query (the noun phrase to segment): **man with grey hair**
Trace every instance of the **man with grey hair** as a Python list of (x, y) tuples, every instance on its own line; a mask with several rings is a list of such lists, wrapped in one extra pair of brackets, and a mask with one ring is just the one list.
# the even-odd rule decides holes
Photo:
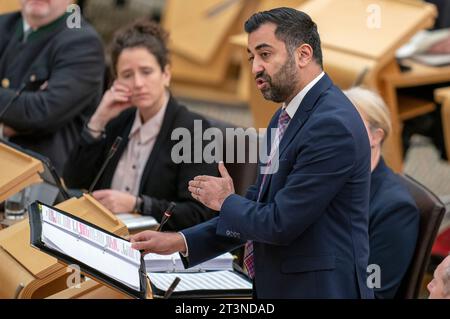
[(429, 299), (450, 299), (450, 254), (440, 263), (434, 272), (433, 276), (433, 280), (428, 284), (427, 288), (430, 292)]

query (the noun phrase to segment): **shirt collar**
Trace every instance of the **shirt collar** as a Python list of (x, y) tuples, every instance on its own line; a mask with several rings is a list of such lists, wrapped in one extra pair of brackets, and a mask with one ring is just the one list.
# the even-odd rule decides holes
[(168, 104), (169, 98), (167, 95), (165, 102), (159, 111), (151, 118), (145, 123), (142, 123), (141, 117), (139, 111), (140, 110), (136, 110), (135, 119), (132, 127), (130, 131), (129, 137), (130, 139), (137, 134), (139, 134), (139, 138), (140, 142), (144, 144), (146, 143), (159, 133), (164, 117), (167, 106)]
[(24, 34), (28, 32), (31, 28), (29, 24), (27, 23), (25, 19), (21, 19), (23, 20), (23, 28)]
[(317, 82), (323, 77), (325, 73), (322, 71), (319, 75), (310, 82), (293, 98), (287, 106), (283, 103), (283, 110), (284, 108), (292, 120), (292, 118), (293, 118), (302, 101), (306, 95)]

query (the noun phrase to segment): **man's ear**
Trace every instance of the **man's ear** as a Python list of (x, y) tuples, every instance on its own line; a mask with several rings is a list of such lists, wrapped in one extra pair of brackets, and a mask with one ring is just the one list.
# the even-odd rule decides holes
[(296, 51), (297, 62), (300, 67), (305, 67), (310, 63), (313, 58), (313, 51), (312, 47), (308, 44), (304, 43), (297, 48)]

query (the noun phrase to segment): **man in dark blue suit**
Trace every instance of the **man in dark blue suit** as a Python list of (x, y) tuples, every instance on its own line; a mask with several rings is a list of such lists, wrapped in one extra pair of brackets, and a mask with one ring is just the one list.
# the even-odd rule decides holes
[(369, 258), (368, 225), (370, 167), (370, 149), (367, 135), (362, 119), (351, 103), (323, 72), (320, 40), (315, 23), (305, 13), (289, 8), (280, 8), (254, 14), (244, 25), (248, 35), (248, 53), (256, 83), (265, 98), (283, 104), (269, 123), (269, 161), (261, 170), (256, 182), (244, 197), (234, 194), (233, 182), (221, 162), (219, 167), (222, 177), (199, 176), (189, 183), (192, 196), (209, 207), (220, 212), (216, 218), (178, 233), (167, 234), (144, 232), (131, 238), (136, 249), (165, 254), (180, 251), (185, 257), (185, 266), (190, 267), (246, 243), (247, 252), (245, 262), (250, 276), (254, 278), (255, 294), (258, 298), (372, 298), (373, 293), (366, 284), (368, 256)]

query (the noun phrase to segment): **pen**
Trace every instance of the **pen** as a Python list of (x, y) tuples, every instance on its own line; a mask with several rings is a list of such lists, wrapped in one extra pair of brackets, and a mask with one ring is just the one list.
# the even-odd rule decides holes
[(161, 231), (163, 227), (167, 222), (172, 215), (173, 213), (173, 211), (176, 205), (174, 202), (171, 202), (168, 208), (164, 213), (162, 220), (157, 230), (159, 232)]

